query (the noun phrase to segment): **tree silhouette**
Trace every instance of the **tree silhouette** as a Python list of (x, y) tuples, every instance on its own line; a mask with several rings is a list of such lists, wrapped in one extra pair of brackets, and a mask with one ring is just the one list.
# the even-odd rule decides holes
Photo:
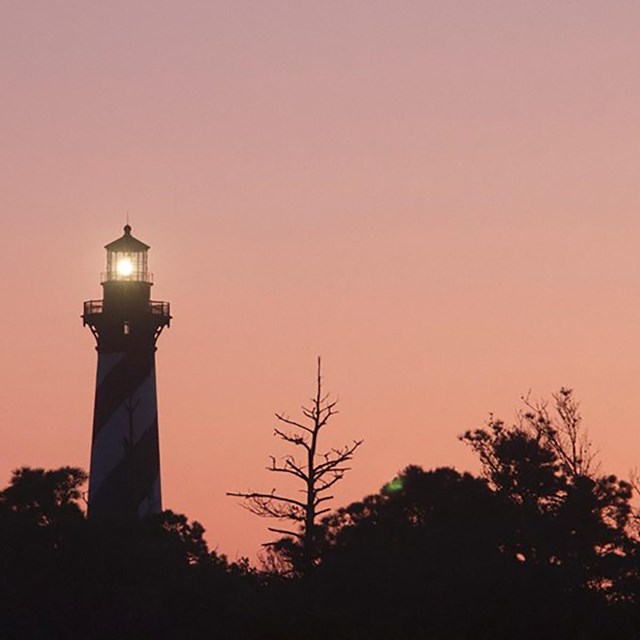
[[(293, 522), (292, 531), (274, 526), (273, 531), (288, 535), (267, 547), (278, 562), (288, 562), (289, 575), (268, 574), (251, 568), (246, 560), (233, 564), (207, 547), (202, 525), (170, 510), (140, 520), (123, 518), (88, 521), (82, 507), (83, 470), (71, 467), (51, 470), (22, 468), (14, 472), (9, 485), (0, 492), (0, 637), (99, 640), (135, 638), (218, 637), (245, 640), (301, 638), (316, 640), (330, 638), (430, 638), (434, 640), (595, 639), (630, 640), (640, 633), (640, 534), (630, 504), (632, 486), (614, 476), (601, 474), (582, 426), (578, 406), (570, 390), (561, 390), (549, 404), (532, 402), (527, 398), (513, 425), (493, 418), (484, 426), (461, 436), (479, 457), (483, 469), (480, 477), (445, 467), (427, 471), (415, 465), (407, 467), (377, 493), (327, 514), (331, 487), (343, 477), (360, 442), (321, 454), (319, 433), (336, 413), (336, 403), (323, 394), (319, 360), (316, 393), (300, 422), (278, 413), (277, 436), (306, 456), (273, 458), (269, 470), (294, 476), (304, 497), (296, 502), (285, 493), (237, 493), (255, 513)], [(306, 520), (310, 503), (314, 519)]]
[(229, 496), (241, 497), (244, 501), (243, 506), (256, 515), (292, 522), (296, 526), (295, 530), (269, 526), (270, 531), (287, 536), (284, 540), (267, 544), (284, 556), (296, 572), (306, 573), (318, 560), (318, 537), (317, 518), (331, 510), (324, 505), (334, 497), (329, 492), (334, 485), (341, 480), (350, 468), (348, 464), (363, 441), (358, 439), (351, 444), (319, 453), (319, 436), (331, 418), (338, 413), (335, 407), (337, 403), (322, 391), (321, 358), (317, 359), (316, 391), (309, 407), (302, 406), (303, 421), (294, 420), (284, 414), (275, 413), (277, 420), (286, 427), (274, 428), (274, 434), (287, 443), (302, 450), (303, 455), (301, 459), (289, 454), (280, 459), (270, 455), (271, 463), (267, 469), (271, 472), (294, 477), (301, 485), (302, 499), (279, 493), (274, 489), (270, 493), (253, 491), (243, 492), (227, 492)]
[(446, 468), (425, 471), (415, 466), (408, 467), (378, 493), (340, 509), (324, 518), (322, 563), (314, 573), (311, 588), (318, 614), (310, 625), (318, 637), (407, 637), (492, 639), (637, 637), (640, 552), (631, 532), (630, 485), (610, 475), (599, 475), (573, 394), (565, 388), (550, 403), (533, 403), (528, 400), (513, 426), (492, 418), (484, 428), (468, 432), (462, 437), (480, 457), (484, 478)]
[(341, 630), (335, 636), (353, 638), (478, 638), (493, 637), (492, 603), (507, 597), (510, 589), (507, 579), (510, 562), (500, 551), (500, 532), (505, 519), (503, 505), (483, 480), (446, 467), (424, 472), (419, 466), (409, 466), (379, 492), (338, 510), (324, 519), (326, 545), (314, 588), (321, 593), (328, 622), (325, 631), (329, 636), (331, 627)]
[(40, 525), (45, 527), (66, 514), (80, 515), (82, 511), (79, 502), (82, 496), (81, 488), (87, 480), (87, 473), (80, 468), (67, 466), (53, 470), (46, 470), (38, 468), (21, 467), (13, 472), (9, 486), (0, 492), (0, 512), (27, 515)]
[(460, 438), (478, 454), (483, 470), (483, 474), (495, 492), (511, 505), (514, 517), (505, 540), (505, 551), (515, 556), (524, 564), (553, 572), (565, 581), (565, 589), (574, 593), (580, 590), (598, 591), (607, 597), (615, 597), (617, 587), (625, 572), (632, 512), (630, 502), (632, 495), (631, 484), (612, 475), (598, 475), (590, 444), (582, 428), (578, 406), (570, 389), (562, 389), (554, 397), (553, 411), (544, 403), (533, 404), (525, 397), (525, 411), (519, 414), (517, 424), (509, 425), (491, 416), (485, 428), (468, 431)]
[(202, 525), (169, 510), (142, 519), (116, 518), (93, 521), (87, 519), (81, 507), (82, 491), (87, 475), (83, 470), (71, 467), (49, 470), (24, 467), (14, 471), (9, 485), (0, 492), (0, 638), (109, 640), (115, 638), (147, 638), (206, 637), (214, 632), (222, 637), (256, 638), (256, 625), (245, 602), (256, 600), (257, 584), (245, 562), (230, 565), (225, 557), (208, 550)]
[[(522, 398), (525, 408), (518, 413), (517, 424), (507, 427), (502, 421), (490, 416), (486, 428), (466, 431), (460, 438), (476, 452), (482, 464), (485, 475), (496, 487), (505, 490), (504, 481), (516, 482), (515, 473), (524, 469), (510, 468), (505, 448), (514, 447), (518, 441), (520, 447), (528, 448), (528, 454), (523, 450), (517, 452), (516, 459), (530, 465), (529, 473), (537, 468), (539, 473), (567, 479), (579, 476), (593, 477), (597, 470), (591, 444), (582, 426), (579, 408), (571, 389), (563, 388), (553, 396), (553, 405), (550, 411), (547, 401), (532, 402), (528, 396)], [(549, 477), (547, 481), (554, 483)]]

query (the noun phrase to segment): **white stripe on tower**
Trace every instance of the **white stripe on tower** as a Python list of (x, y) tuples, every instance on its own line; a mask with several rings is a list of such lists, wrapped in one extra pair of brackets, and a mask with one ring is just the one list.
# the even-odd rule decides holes
[(159, 453), (154, 349), (145, 345), (141, 348), (116, 354), (99, 352), (99, 377), (101, 382), (96, 389), (90, 482), (89, 487), (89, 512), (91, 516), (112, 516), (129, 517), (138, 513), (141, 503), (145, 503), (144, 511), (155, 512), (162, 510), (159, 495), (154, 494), (159, 474)]
[[(91, 467), (91, 495), (97, 494), (102, 483), (108, 476), (126, 456), (126, 448), (131, 439), (134, 446), (140, 439), (157, 421), (157, 407), (155, 369), (153, 369), (141, 385), (133, 392), (131, 397), (126, 400), (125, 404), (121, 404), (103, 425), (95, 436), (92, 448)], [(132, 414), (131, 425), (129, 417), (129, 409)], [(104, 354), (109, 357), (114, 354)]]

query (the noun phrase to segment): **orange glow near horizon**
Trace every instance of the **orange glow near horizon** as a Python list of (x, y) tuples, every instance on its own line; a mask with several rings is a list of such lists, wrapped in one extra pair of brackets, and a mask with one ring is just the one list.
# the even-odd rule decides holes
[(328, 447), (365, 439), (344, 481), (336, 486), (335, 508), (379, 490), (409, 464), (479, 470), (457, 435), (482, 424), (490, 411), (510, 421), (524, 394), (547, 398), (562, 386), (573, 387), (604, 470), (624, 476), (640, 462), (636, 419), (640, 411), (640, 271), (637, 245), (640, 237), (639, 42), (640, 6), (637, 2), (511, 3), (354, 0), (338, 3), (267, 1), (161, 3), (144, 0), (136, 3), (5, 3), (0, 22), (0, 70), (3, 80), (2, 125), (3, 330), (0, 335), (2, 407), (0, 478), (4, 484), (15, 467), (77, 465), (88, 469), (96, 360), (93, 338), (79, 318), (84, 300), (100, 298), (105, 244), (121, 235), (128, 209), (134, 235), (148, 244), (153, 299), (170, 301), (174, 320), (158, 341), (157, 363), (163, 505), (204, 523), (210, 545), (229, 556), (252, 555), (271, 537), (264, 522), (240, 508), (225, 492), (283, 486), (265, 470), (270, 456), (290, 453), (273, 435), (276, 411), (294, 416), (314, 391), (315, 358), (322, 355), (326, 389), (339, 399), (339, 412), (323, 436)]

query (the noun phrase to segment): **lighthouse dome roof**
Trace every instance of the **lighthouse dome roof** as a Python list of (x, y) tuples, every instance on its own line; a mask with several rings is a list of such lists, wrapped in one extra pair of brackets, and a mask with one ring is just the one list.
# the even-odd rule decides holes
[(125, 252), (141, 252), (149, 250), (150, 246), (144, 243), (131, 235), (131, 226), (127, 224), (124, 228), (124, 234), (119, 238), (105, 245), (105, 247), (108, 251)]

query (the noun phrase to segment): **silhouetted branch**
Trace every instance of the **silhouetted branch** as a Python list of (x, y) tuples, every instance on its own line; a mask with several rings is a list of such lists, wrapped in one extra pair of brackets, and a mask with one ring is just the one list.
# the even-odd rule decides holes
[[(363, 442), (363, 440), (358, 441), (354, 441), (353, 445), (345, 447), (342, 449), (332, 449), (330, 453), (324, 454), (325, 462), (315, 465), (314, 479), (320, 479), (325, 473), (338, 470), (337, 467), (341, 464), (352, 459), (354, 453)], [(335, 455), (335, 458), (328, 458), (331, 454)], [(343, 470), (348, 470), (348, 467)]]
[(300, 524), (300, 531), (296, 532), (275, 528), (268, 528), (272, 532), (295, 537), (300, 543), (304, 566), (298, 568), (303, 573), (317, 561), (316, 541), (317, 533), (316, 519), (320, 515), (330, 511), (329, 507), (318, 510), (319, 505), (333, 499), (332, 495), (319, 496), (337, 483), (351, 467), (344, 465), (351, 459), (363, 440), (358, 440), (341, 448), (332, 448), (326, 453), (317, 453), (319, 432), (337, 412), (336, 408), (337, 402), (329, 399), (329, 395), (322, 393), (321, 361), (318, 357), (316, 393), (310, 407), (302, 406), (302, 414), (309, 424), (297, 421), (282, 413), (275, 413), (277, 420), (303, 433), (287, 432), (275, 426), (274, 434), (284, 441), (306, 450), (305, 463), (298, 461), (291, 455), (286, 455), (279, 463), (275, 456), (270, 456), (271, 464), (267, 469), (272, 472), (294, 476), (302, 483), (301, 493), (306, 497), (303, 501), (275, 494), (275, 489), (270, 493), (252, 492), (234, 492), (227, 495), (243, 498), (245, 509), (260, 516), (288, 520)]
[(554, 401), (553, 406), (559, 420), (554, 418), (549, 411), (547, 402), (540, 401), (534, 402), (530, 400), (530, 393), (521, 398), (528, 410), (519, 415), (521, 419), (532, 432), (536, 433), (537, 437), (545, 440), (557, 456), (568, 475), (574, 477), (580, 475), (591, 477), (595, 474), (594, 463), (595, 458), (588, 435), (581, 426), (582, 417), (579, 411), (579, 404), (574, 400), (572, 390), (562, 386), (559, 392), (551, 395)]
[(281, 519), (291, 519), (297, 521), (304, 521), (304, 513), (307, 505), (295, 499), (277, 495), (273, 493), (268, 494), (255, 492), (227, 492), (226, 495), (230, 496), (243, 498), (246, 502), (242, 504), (244, 508), (253, 513), (265, 517), (271, 517)]
[[(303, 539), (304, 535), (301, 533), (272, 527), (268, 527), (268, 530), (272, 532), (295, 537), (299, 539)], [(271, 542), (269, 543), (264, 543), (267, 545), (272, 545), (276, 543)]]
[(274, 428), (274, 433), (284, 440), (293, 444), (304, 447), (309, 451), (309, 445), (305, 440), (303, 436), (292, 434), (288, 434), (283, 432), (276, 428)]
[(312, 429), (300, 423), (290, 419), (283, 414), (276, 413), (275, 415), (277, 419), (289, 425), (294, 426), (303, 430), (310, 434), (314, 433)]
[[(335, 476), (331, 480), (327, 481), (322, 484), (316, 489), (316, 494), (327, 490), (337, 482), (343, 478), (345, 472), (337, 472)], [(348, 470), (350, 469), (345, 469)]]
[(274, 456), (270, 456), (272, 464), (267, 470), (280, 473), (285, 473), (299, 478), (304, 481), (308, 481), (308, 477), (302, 468), (298, 467), (292, 458), (287, 457), (284, 462), (284, 466), (278, 466)]

